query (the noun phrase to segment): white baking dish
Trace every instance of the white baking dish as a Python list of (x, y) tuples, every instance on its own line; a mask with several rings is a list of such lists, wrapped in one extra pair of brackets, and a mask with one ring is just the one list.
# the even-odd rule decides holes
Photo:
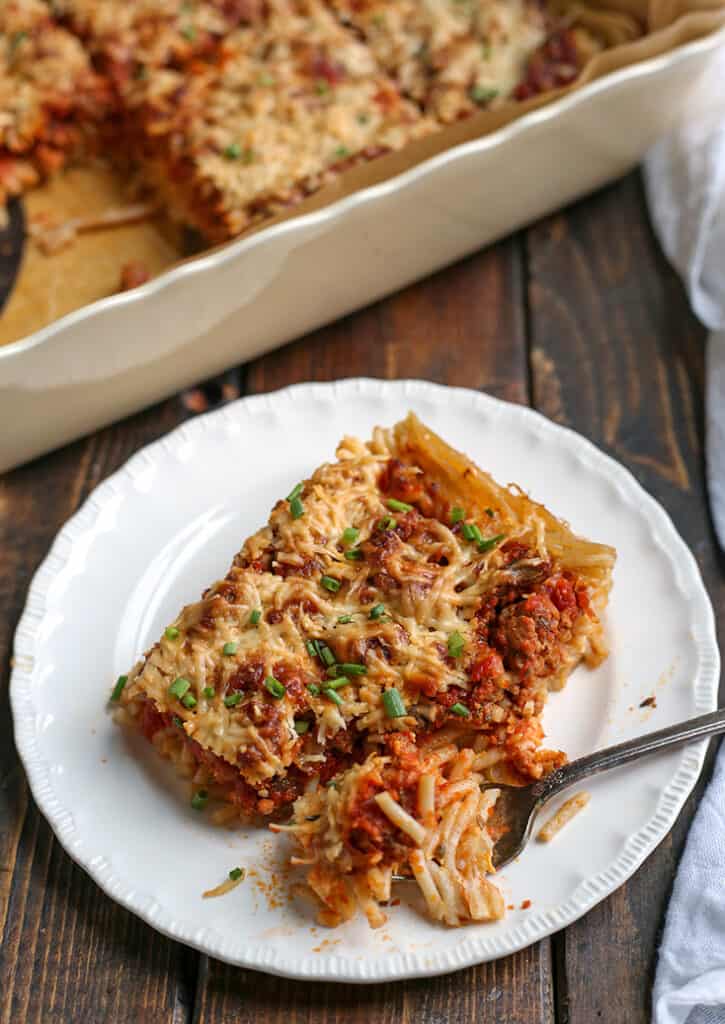
[(625, 173), (639, 161), (648, 147), (683, 115), (691, 92), (725, 37), (723, 30), (662, 55), (617, 71), (482, 138), (450, 149), (383, 183), (354, 193), (327, 207), (275, 225), (173, 269), (139, 289), (99, 301), (61, 319), (28, 338), (0, 349), (0, 471), (155, 401), (195, 381), (249, 359), (416, 280)]

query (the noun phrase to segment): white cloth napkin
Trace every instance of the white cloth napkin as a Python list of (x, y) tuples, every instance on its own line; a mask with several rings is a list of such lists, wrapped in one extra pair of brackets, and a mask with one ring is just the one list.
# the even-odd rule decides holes
[(648, 201), (655, 230), (666, 254), (683, 279), (694, 311), (703, 323), (713, 332), (708, 342), (706, 399), (708, 480), (713, 518), (721, 547), (725, 548), (725, 363), (725, 53), (724, 49), (699, 85), (686, 119), (676, 132), (656, 145), (647, 157), (644, 170)]
[[(707, 342), (707, 461), (711, 509), (721, 546), (725, 547), (725, 50), (701, 86), (685, 122), (675, 134), (656, 145), (645, 162), (647, 196), (654, 226), (665, 252), (684, 280), (695, 313), (712, 332)], [(725, 743), (718, 753), (714, 775), (696, 814), (680, 864), (668, 910), (653, 992), (653, 1024), (725, 1024)]]

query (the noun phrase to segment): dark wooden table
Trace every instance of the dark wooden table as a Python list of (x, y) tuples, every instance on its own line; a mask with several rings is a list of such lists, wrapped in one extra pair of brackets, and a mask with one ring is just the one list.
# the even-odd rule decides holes
[(572, 426), (627, 465), (666, 508), (696, 555), (723, 627), (725, 623), (725, 575), (715, 549), (705, 496), (703, 472), (703, 331), (690, 313), (680, 284), (663, 259), (647, 222), (640, 180), (634, 176), (398, 294), (284, 348), (0, 478), (0, 1024), (129, 1022), (213, 1024), (359, 1022), (366, 1024), (550, 1024), (639, 1024), (649, 1020), (649, 998), (658, 942), (677, 861), (707, 772), (672, 832), (630, 882), (564, 932), (506, 959), (440, 978), (371, 987), (296, 983), (226, 966), (160, 936), (105, 896), (64, 853), (34, 805), (13, 745), (7, 691), (12, 638), (31, 576), (60, 527), (98, 483), (137, 450), (205, 407), (296, 382), (359, 375), (424, 378), (484, 390), (513, 402), (531, 404), (556, 421)]

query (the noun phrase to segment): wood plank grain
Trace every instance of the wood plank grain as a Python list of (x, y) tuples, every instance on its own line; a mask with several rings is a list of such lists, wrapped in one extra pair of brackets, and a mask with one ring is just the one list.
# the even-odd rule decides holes
[[(181, 1024), (190, 1018), (197, 975), (197, 955), (158, 934), (107, 898), (61, 849), (33, 803), (13, 745), (8, 700), (9, 654), (13, 633), (31, 576), (60, 526), (98, 482), (123, 463), (130, 454), (185, 419), (189, 413), (183, 399), (175, 399), (18, 470), (0, 480), (0, 691), (0, 1022), (94, 1022), (101, 1021)], [(238, 386), (239, 375), (234, 373), (201, 388), (211, 402)]]
[[(667, 510), (695, 554), (716, 607), (721, 633), (725, 624), (725, 584), (718, 568), (708, 518), (703, 469), (703, 331), (689, 310), (682, 286), (661, 255), (647, 222), (641, 185), (635, 175), (533, 228), (527, 235), (534, 404), (551, 418), (576, 428), (624, 463)], [(643, 1024), (650, 1019), (649, 1001), (657, 945), (673, 877), (696, 801), (703, 785), (702, 781), (673, 830), (632, 880), (556, 939), (558, 1019), (573, 1024), (589, 1024), (597, 1020)], [(593, 963), (606, 963), (606, 969), (592, 970)]]
[(357, 986), (290, 981), (226, 967), (212, 960), (200, 985), (194, 1024), (212, 1021), (217, 1024), (338, 1024), (475, 1024), (546, 1024), (553, 1019), (551, 975), (539, 944), (518, 955), (442, 977), (389, 984)]
[[(525, 326), (519, 241), (514, 239), (472, 257), (404, 291), (249, 365), (246, 376), (248, 392), (268, 391), (298, 380), (326, 380), (349, 376), (420, 377), (451, 384), (484, 389), (512, 401), (525, 402), (528, 395)], [(516, 956), (437, 979), (378, 986), (341, 986), (281, 981), (207, 960), (201, 973), (194, 1023), (201, 1024), (296, 1022), (308, 1024), (327, 1022), (450, 1024), (547, 1024), (554, 1019), (549, 941), (543, 942)]]
[(517, 240), (513, 239), (467, 259), (391, 297), (305, 337), (254, 362), (247, 369), (247, 388), (250, 393), (269, 391), (302, 380), (322, 381), (354, 376), (392, 378), (423, 378), (447, 384), (479, 388), (511, 401), (527, 402), (528, 393), (522, 277)]

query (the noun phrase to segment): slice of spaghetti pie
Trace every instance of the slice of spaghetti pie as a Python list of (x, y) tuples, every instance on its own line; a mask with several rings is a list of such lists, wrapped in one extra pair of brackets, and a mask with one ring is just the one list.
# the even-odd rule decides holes
[(579, 661), (594, 666), (604, 655), (599, 614), (607, 601), (614, 549), (577, 538), (567, 526), (516, 488), (500, 486), (411, 416), (390, 431), (377, 430), (368, 444), (345, 438), (334, 463), (323, 466), (274, 507), (268, 524), (245, 543), (226, 577), (182, 613), (130, 674), (119, 696), (129, 715), (159, 749), (195, 781), (197, 805), (209, 795), (227, 802), (231, 814), (273, 815), (296, 800), (293, 829), (303, 848), (299, 858), (311, 865), (310, 881), (332, 916), (342, 920), (360, 902), (374, 922), (373, 903), (386, 895), (393, 872), (414, 874), (434, 915), (451, 922), (498, 916), (502, 905), (482, 881), (490, 843), (487, 816), (493, 797), (479, 792), (479, 781), (527, 782), (563, 763), (563, 753), (542, 749), (541, 713), (549, 690), (561, 687)]

